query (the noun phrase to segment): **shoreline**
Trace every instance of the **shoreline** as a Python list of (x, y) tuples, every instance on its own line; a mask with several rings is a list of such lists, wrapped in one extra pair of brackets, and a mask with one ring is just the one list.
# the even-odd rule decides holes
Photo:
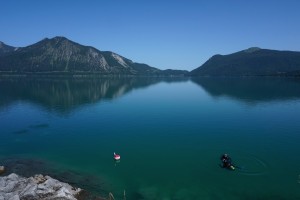
[[(62, 184), (63, 185), (65, 184), (70, 186), (70, 188), (80, 188), (80, 193), (77, 194), (75, 199), (80, 200), (105, 200), (104, 196), (105, 197), (109, 195), (109, 191), (105, 191), (100, 187), (103, 183), (94, 177), (80, 174), (71, 170), (63, 169), (59, 169), (53, 166), (45, 161), (34, 159), (24, 158), (11, 157), (0, 159), (0, 166), (4, 166), (5, 170), (0, 174), (0, 200), (5, 200), (10, 198), (1, 199), (1, 196), (4, 196), (2, 192), (2, 186), (7, 184), (6, 182), (10, 180), (9, 176), (12, 176), (13, 182), (25, 183), (23, 182), (31, 183), (30, 188), (38, 187), (38, 183), (35, 187), (33, 183), (37, 183), (42, 180), (49, 179), (48, 183), (49, 182), (57, 182), (58, 185)], [(45, 189), (49, 190), (52, 188), (47, 186)], [(54, 188), (58, 188), (55, 185)]]
[(18, 175), (14, 173), (9, 174), (11, 175), (0, 177), (0, 199), (12, 199), (16, 200), (21, 199), (55, 199), (70, 200), (74, 200), (78, 199), (78, 197), (82, 189), (74, 187), (66, 183), (58, 181), (49, 176), (37, 175), (27, 178)]

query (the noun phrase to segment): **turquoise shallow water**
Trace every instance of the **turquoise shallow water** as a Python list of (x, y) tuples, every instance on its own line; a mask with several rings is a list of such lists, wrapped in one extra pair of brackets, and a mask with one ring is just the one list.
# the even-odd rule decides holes
[[(100, 190), (104, 193), (113, 192), (114, 196), (120, 199), (125, 189), (127, 199), (275, 199), (300, 199), (300, 81), (296, 79), (262, 78), (165, 78), (135, 78), (69, 79), (0, 79), (0, 159), (11, 158), (26, 158), (42, 160), (54, 166), (57, 171), (69, 170), (86, 177), (93, 177), (97, 180), (101, 180), (100, 188), (92, 187), (94, 191)], [(225, 152), (231, 155), (233, 161), (239, 168), (235, 171), (229, 171), (219, 167), (219, 156)], [(117, 163), (113, 160), (113, 151), (121, 154), (121, 161)], [(81, 179), (79, 183), (89, 189), (89, 182), (83, 183)]]

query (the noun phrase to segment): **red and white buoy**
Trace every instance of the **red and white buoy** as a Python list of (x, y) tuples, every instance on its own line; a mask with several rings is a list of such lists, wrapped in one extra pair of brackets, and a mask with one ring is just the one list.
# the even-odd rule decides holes
[(114, 152), (114, 159), (116, 160), (120, 160), (120, 155), (119, 155)]

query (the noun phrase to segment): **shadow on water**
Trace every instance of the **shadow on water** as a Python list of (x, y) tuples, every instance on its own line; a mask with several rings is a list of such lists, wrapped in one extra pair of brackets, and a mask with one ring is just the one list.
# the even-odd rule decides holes
[(15, 131), (11, 132), (14, 134), (25, 134), (29, 133), (29, 130), (27, 129), (23, 129)]
[(41, 124), (34, 124), (29, 126), (29, 128), (35, 129), (39, 129), (48, 128), (49, 126), (49, 124), (43, 123)]
[(222, 97), (228, 97), (232, 99), (237, 100), (244, 103), (251, 104), (267, 103), (270, 102), (283, 101), (300, 99), (300, 79), (294, 78), (252, 77), (200, 77), (198, 78), (192, 78), (191, 80), (202, 88), (210, 95), (215, 98)]
[(11, 132), (14, 134), (26, 134), (31, 133), (32, 130), (38, 130), (45, 129), (49, 127), (49, 124), (45, 123), (40, 123), (42, 124), (33, 124), (29, 126), (27, 127), (29, 128), (25, 128)]
[[(168, 77), (170, 78), (150, 77), (113, 77), (91, 78), (48, 78), (0, 78), (0, 110), (7, 107), (15, 102), (24, 101), (38, 105), (47, 110), (63, 114), (69, 113), (83, 105), (95, 103), (103, 101), (111, 101), (120, 97), (128, 93), (133, 90), (145, 88), (158, 83), (163, 82), (170, 83), (189, 80), (186, 78), (176, 78)], [(42, 124), (31, 128), (44, 128)]]

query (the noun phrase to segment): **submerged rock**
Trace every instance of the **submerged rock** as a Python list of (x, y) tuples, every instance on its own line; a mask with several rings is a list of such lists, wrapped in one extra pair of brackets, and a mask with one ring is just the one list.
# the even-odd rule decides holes
[(34, 177), (25, 178), (17, 175), (13, 173), (4, 177), (0, 177), (0, 200), (18, 200), (22, 199), (41, 200), (52, 200), (56, 199), (63, 200), (76, 200), (76, 196), (81, 192), (81, 188), (75, 188), (66, 183), (61, 182), (48, 176), (39, 175), (35, 175)]

